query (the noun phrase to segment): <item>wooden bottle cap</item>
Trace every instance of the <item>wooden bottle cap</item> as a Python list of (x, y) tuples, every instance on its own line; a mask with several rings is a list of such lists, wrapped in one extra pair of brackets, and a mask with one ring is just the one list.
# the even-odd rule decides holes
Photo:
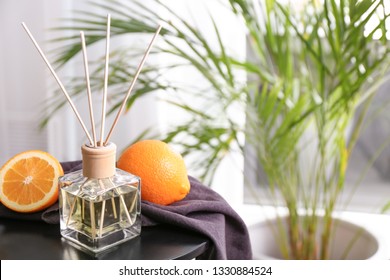
[(98, 179), (111, 177), (111, 176), (115, 175), (116, 167), (116, 145), (113, 143), (109, 143), (105, 146), (92, 147), (85, 144), (81, 147), (82, 155), (82, 163), (83, 175), (88, 178), (93, 178)]

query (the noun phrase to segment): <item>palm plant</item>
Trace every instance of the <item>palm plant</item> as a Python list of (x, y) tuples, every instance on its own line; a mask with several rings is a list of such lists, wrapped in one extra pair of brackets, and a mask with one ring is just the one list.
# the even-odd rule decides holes
[[(289, 213), (286, 225), (281, 224), (280, 245), (284, 257), (296, 259), (329, 258), (329, 246), (333, 225), (332, 215), (339, 196), (343, 190), (345, 175), (351, 153), (356, 142), (368, 107), (390, 64), (387, 56), (390, 51), (386, 39), (388, 29), (385, 24), (388, 17), (383, 0), (332, 0), (326, 1), (307, 0), (304, 10), (296, 11), (293, 7), (276, 0), (235, 0), (223, 1), (227, 9), (244, 23), (247, 33), (249, 54), (246, 60), (237, 60), (224, 43), (219, 30), (211, 15), (212, 29), (219, 46), (215, 48), (201, 31), (161, 1), (153, 0), (147, 6), (137, 1), (122, 2), (113, 0), (95, 5), (112, 14), (112, 37), (133, 34), (153, 33), (159, 21), (165, 23), (160, 42), (154, 54), (164, 54), (173, 58), (171, 63), (163, 65), (148, 65), (139, 80), (138, 87), (126, 106), (129, 110), (137, 98), (161, 89), (168, 95), (177, 97), (167, 101), (185, 111), (189, 118), (173, 128), (162, 137), (164, 141), (181, 145), (184, 155), (200, 154), (192, 165), (202, 171), (202, 180), (211, 180), (216, 169), (223, 158), (234, 149), (243, 153), (245, 145), (251, 145), (267, 177), (266, 181), (271, 195), (280, 196)], [(120, 89), (125, 89), (134, 72), (134, 67), (126, 62), (136, 60), (138, 53), (127, 49), (117, 49), (111, 54), (109, 85), (118, 92), (111, 98), (110, 113), (118, 107), (124, 93)], [(88, 30), (87, 44), (92, 44), (105, 38), (105, 15), (81, 10), (73, 20), (72, 27), (60, 27), (69, 30)], [(166, 79), (165, 74), (171, 70), (191, 66), (207, 81), (205, 87), (199, 88), (193, 85)], [(65, 64), (80, 51), (80, 45), (76, 36), (57, 39), (63, 46), (57, 50), (59, 66)], [(320, 240), (316, 236), (318, 225), (318, 208), (324, 211), (324, 225)], [(315, 154), (308, 157), (309, 167), (303, 168), (302, 159), (308, 146), (315, 147)], [(73, 96), (79, 95), (85, 87), (82, 78), (75, 78)], [(241, 124), (235, 117), (233, 112), (246, 112), (246, 124)], [(50, 108), (59, 109), (64, 104), (58, 99), (53, 99)], [(94, 90), (102, 87), (100, 80), (91, 80)], [(243, 83), (237, 71), (246, 72), (247, 80)], [(193, 98), (202, 99), (202, 106), (194, 106)], [(304, 209), (307, 215), (301, 216), (298, 209)], [(362, 108), (357, 115), (358, 106)], [(101, 71), (97, 65), (96, 72)]]
[[(261, 60), (271, 60), (272, 67), (268, 75), (277, 79), (273, 81), (262, 78), (262, 88), (255, 88), (254, 93), (248, 100), (248, 105), (252, 110), (248, 116), (248, 137), (257, 152), (257, 157), (265, 171), (271, 191), (276, 190), (280, 192), (289, 213), (287, 225), (288, 238), (281, 241), (281, 249), (288, 248), (283, 253), (294, 258), (321, 258), (325, 259), (329, 257), (329, 246), (332, 230), (332, 215), (338, 198), (343, 188), (348, 161), (360, 131), (361, 125), (372, 97), (388, 67), (388, 62), (384, 59), (389, 51), (385, 37), (386, 31), (383, 21), (368, 31), (366, 23), (373, 19), (367, 14), (374, 15), (377, 8), (384, 4), (379, 1), (339, 1), (326, 1), (321, 5), (313, 1), (303, 13), (293, 16), (284, 6), (273, 3), (266, 6), (265, 17), (276, 14), (262, 26), (255, 19), (259, 18), (249, 7), (245, 12), (247, 23), (255, 22), (252, 33), (270, 39), (253, 43)], [(317, 209), (324, 210), (324, 227), (320, 241), (316, 240), (316, 232), (318, 224)], [(302, 168), (302, 155), (307, 145), (315, 145), (315, 154), (305, 158), (306, 168)], [(309, 215), (300, 218), (298, 210), (302, 206)], [(360, 104), (365, 108), (356, 116), (356, 109)], [(372, 39), (375, 33), (381, 34), (379, 42)], [(352, 130), (347, 138), (347, 129)], [(352, 117), (358, 118), (352, 123)]]

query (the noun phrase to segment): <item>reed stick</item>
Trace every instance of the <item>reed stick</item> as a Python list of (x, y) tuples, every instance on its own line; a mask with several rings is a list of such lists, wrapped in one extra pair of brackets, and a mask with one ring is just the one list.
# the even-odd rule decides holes
[(99, 233), (99, 237), (102, 237), (103, 226), (104, 222), (105, 214), (105, 210), (106, 200), (103, 200), (102, 204), (101, 215), (100, 220)]
[(70, 208), (67, 221), (66, 224), (66, 226), (68, 226), (72, 216), (73, 216), (74, 207), (78, 198), (78, 196), (76, 196), (75, 195), (74, 200)]
[(122, 103), (113, 123), (104, 143), (105, 146), (108, 143), (113, 131), (116, 126), (119, 119), (122, 113), (126, 103), (131, 93), (140, 73), (153, 45), (157, 37), (161, 30), (162, 26), (163, 25), (159, 25), (141, 61), (137, 69), (136, 73), (132, 82)]
[(100, 146), (101, 146), (105, 145), (104, 140), (105, 117), (106, 113), (107, 93), (108, 81), (108, 75), (109, 57), (110, 37), (110, 31), (111, 17), (109, 13), (107, 16), (107, 22), (106, 43), (106, 51), (105, 60), (104, 81), (103, 93), (102, 114), (101, 121), (100, 142)]
[(129, 208), (129, 209), (130, 214), (133, 210), (136, 204), (137, 200), (137, 195), (136, 193), (131, 204)]
[[(88, 178), (83, 182), (74, 198), (73, 203), (71, 205), (69, 212), (68, 218), (66, 223), (67, 227), (69, 223), (71, 218), (73, 215), (74, 208), (77, 201), (78, 196), (79, 196), (82, 191), (85, 184), (91, 180)], [(69, 206), (70, 205), (70, 201), (68, 201)], [(70, 195), (65, 196), (68, 198), (69, 196)]]
[(84, 123), (81, 118), (81, 117), (71, 99), (64, 86), (60, 80), (54, 69), (48, 60), (40, 47), (32, 34), (25, 23), (23, 22), (22, 21), (22, 25), (25, 30), (44, 61), (61, 89), (77, 118), (83, 129), (91, 144), (92, 146), (93, 142), (93, 141)]
[[(99, 237), (103, 236), (102, 235), (103, 227), (105, 216), (105, 214), (106, 200), (103, 199), (102, 204), (101, 214), (100, 218), (99, 233)], [(98, 179), (98, 182), (100, 186), (102, 189), (103, 191), (105, 188), (105, 186), (102, 180), (100, 179)]]
[(93, 147), (97, 146), (96, 134), (95, 127), (94, 115), (93, 113), (92, 98), (90, 82), (90, 77), (89, 73), (88, 60), (86, 48), (85, 36), (83, 31), (80, 31), (81, 42), (82, 44), (82, 49), (84, 64), (85, 75), (87, 90), (88, 100), (90, 119), (91, 124), (93, 139)]
[(82, 205), (81, 214), (81, 218), (82, 222), (84, 222), (85, 216), (85, 201), (86, 200), (82, 199)]
[(94, 205), (92, 201), (89, 202), (90, 206), (90, 216), (91, 230), (91, 234), (93, 239), (97, 238), (96, 237), (96, 229), (95, 216), (95, 212)]
[(117, 219), (116, 204), (113, 196), (111, 199), (112, 208), (114, 217), (114, 219)]
[(129, 209), (128, 210), (127, 206), (122, 195), (119, 195), (120, 200), (124, 209), (124, 211), (128, 220), (129, 220), (130, 225), (132, 225), (134, 223), (131, 217), (130, 218)]
[[(130, 218), (129, 210), (127, 206), (125, 201), (124, 200), (122, 193), (121, 195), (117, 188), (115, 188), (114, 191), (118, 194), (119, 198), (119, 199), (121, 203), (119, 206), (119, 207), (123, 207), (125, 214), (131, 226), (134, 223), (131, 217)], [(108, 178), (112, 185), (115, 185), (112, 180), (111, 178)], [(121, 214), (121, 211), (120, 212)]]

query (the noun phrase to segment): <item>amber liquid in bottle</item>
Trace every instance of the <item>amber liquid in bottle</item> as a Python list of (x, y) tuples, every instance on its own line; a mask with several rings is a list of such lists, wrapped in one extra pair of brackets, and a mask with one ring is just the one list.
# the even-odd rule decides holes
[(141, 233), (140, 202), (140, 178), (115, 167), (115, 145), (109, 143), (109, 147), (93, 148), (83, 145), (83, 169), (78, 171), (67, 174), (59, 179), (60, 189), (60, 217), (61, 235), (79, 248), (98, 253), (135, 237)]

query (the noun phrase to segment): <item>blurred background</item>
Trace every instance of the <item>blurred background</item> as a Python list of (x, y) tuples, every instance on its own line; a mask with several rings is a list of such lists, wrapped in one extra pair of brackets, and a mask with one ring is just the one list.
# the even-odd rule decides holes
[[(47, 151), (61, 161), (80, 160), (80, 145), (86, 142), (86, 138), (69, 106), (66, 106), (50, 118), (48, 125), (42, 128), (40, 124), (46, 112), (48, 100), (57, 94), (61, 94), (52, 76), (21, 26), (21, 22), (25, 22), (49, 58), (54, 59), (53, 51), (58, 44), (50, 39), (70, 35), (68, 30), (52, 30), (76, 14), (76, 10), (92, 8), (83, 0), (33, 0), (1, 0), (0, 6), (0, 165), (4, 164), (10, 157), (25, 150), (36, 149)], [(165, 98), (159, 92), (139, 98), (130, 111), (122, 116), (111, 140), (117, 144), (119, 152), (125, 148), (147, 128), (152, 127), (158, 132), (163, 133), (186, 117), (180, 110), (161, 100)], [(246, 34), (239, 22), (225, 10), (223, 1), (189, 0), (181, 1), (165, 1), (167, 5), (194, 23), (206, 34), (210, 26), (210, 12), (220, 28), (225, 45), (239, 58), (246, 58)], [(364, 131), (353, 156), (348, 174), (350, 182), (355, 182), (365, 169), (366, 162), (375, 155), (378, 147), (389, 141), (390, 133), (390, 110), (382, 108), (389, 100), (390, 85), (387, 81), (380, 89), (372, 108), (372, 114), (376, 116), (372, 124)], [(359, 190), (354, 197), (356, 208), (371, 211), (390, 197), (390, 148), (383, 148), (383, 152), (367, 172), (363, 182), (367, 187), (363, 190)], [(244, 157), (239, 154), (232, 154), (221, 163), (211, 185), (216, 190), (232, 203), (254, 202), (252, 195), (244, 190)], [(72, 77), (83, 75), (82, 57), (78, 54), (75, 59), (60, 69), (58, 73), (66, 88)], [(133, 48), (145, 49), (151, 37), (130, 38), (124, 37), (112, 39), (112, 49), (116, 46), (126, 46)], [(195, 84), (202, 84), (202, 78), (188, 68), (188, 72), (173, 72), (166, 73), (177, 79), (190, 81)], [(101, 42), (88, 49), (89, 57), (93, 59), (104, 55), (104, 44)], [(78, 98), (75, 103), (87, 124), (88, 114), (86, 98)], [(153, 63), (166, 63), (166, 56), (152, 56)], [(245, 122), (245, 113), (237, 113), (237, 122)], [(110, 116), (105, 123), (107, 132), (115, 116)], [(188, 166), (190, 174), (196, 176), (198, 171)], [(100, 109), (100, 100), (95, 100), (96, 112)], [(218, 40), (214, 38), (216, 46)], [(148, 6), (148, 1), (143, 2)]]
[[(57, 84), (22, 27), (20, 22), (25, 22), (52, 64), (56, 60), (54, 51), (58, 44), (51, 39), (70, 35), (69, 31), (53, 29), (69, 22), (63, 19), (75, 16), (78, 10), (87, 10), (91, 12), (102, 12), (100, 8), (87, 5), (89, 1), (69, 0), (38, 0), (34, 1), (24, 0), (2, 0), (0, 4), (0, 34), (1, 38), (0, 55), (0, 165), (4, 164), (10, 157), (25, 150), (36, 149), (47, 151), (61, 161), (81, 160), (80, 146), (87, 141), (86, 137), (69, 106), (64, 106), (58, 113), (53, 114), (45, 127), (40, 127), (41, 122), (47, 113), (47, 102), (56, 95), (62, 95)], [(164, 133), (169, 127), (185, 118), (183, 112), (163, 101), (163, 97), (158, 92), (138, 99), (130, 111), (122, 115), (111, 140), (118, 145), (118, 154), (136, 139), (145, 129), (152, 128), (155, 132)], [(180, 14), (192, 21), (202, 30), (208, 30), (210, 23), (209, 11), (216, 11), (214, 19), (221, 28), (225, 42), (241, 58), (245, 56), (245, 32), (240, 31), (240, 25), (224, 8), (219, 1), (166, 1), (167, 4)], [(243, 159), (236, 156), (221, 165), (219, 173), (215, 178), (213, 186), (233, 200), (242, 200), (242, 189), (234, 187), (242, 182)], [(57, 71), (58, 75), (68, 91), (72, 77), (83, 76), (84, 71), (81, 54)], [(111, 49), (121, 46), (145, 51), (152, 36), (124, 37), (111, 39)], [(186, 71), (182, 70), (166, 74), (184, 81), (190, 81), (195, 84), (202, 84), (202, 77), (190, 70)], [(89, 129), (89, 120), (86, 93), (83, 98), (73, 99), (84, 121)], [(104, 42), (99, 42), (91, 47), (87, 46), (89, 61), (104, 56), (105, 48)], [(95, 119), (100, 119), (101, 101), (100, 96), (103, 92), (94, 92)], [(162, 56), (149, 56), (148, 63), (166, 63), (166, 58)], [(106, 120), (106, 134), (111, 126), (115, 113)], [(196, 176), (196, 169), (189, 172)], [(133, 65), (138, 65), (139, 61), (133, 61)], [(105, 3), (99, 0), (92, 2)], [(143, 1), (147, 6), (149, 1)], [(232, 175), (227, 178), (226, 173)], [(100, 78), (103, 80), (103, 71)]]

